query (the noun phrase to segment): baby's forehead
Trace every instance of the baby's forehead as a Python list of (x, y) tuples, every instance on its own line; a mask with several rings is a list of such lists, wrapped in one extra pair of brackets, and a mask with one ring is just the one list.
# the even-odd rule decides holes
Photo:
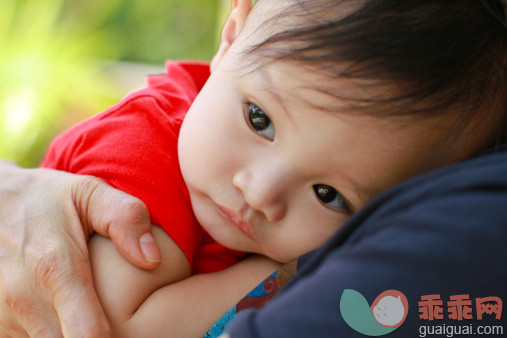
[(257, 85), (257, 90), (266, 91), (282, 100), (285, 105), (296, 105), (311, 111), (315, 110), (324, 112), (335, 113), (361, 114), (366, 113), (358, 109), (358, 102), (373, 97), (373, 91), (378, 94), (382, 91), (381, 86), (361, 79), (334, 77), (335, 72), (330, 72), (324, 67), (318, 67), (290, 60), (268, 60), (254, 51), (240, 56), (236, 66), (236, 70), (239, 77), (245, 77), (245, 81), (254, 81)]
[[(266, 58), (263, 54), (254, 50), (238, 54), (235, 69), (239, 77), (248, 77), (247, 81), (253, 80), (260, 83), (259, 90), (267, 91), (285, 104), (297, 105), (301, 109), (323, 112), (339, 115), (363, 116), (378, 119), (382, 129), (401, 128), (416, 123), (422, 126), (426, 125), (428, 129), (435, 128), (431, 123), (422, 123), (449, 119), (449, 114), (435, 114), (430, 116), (411, 112), (419, 110), (423, 111), (426, 107), (427, 102), (413, 102), (410, 98), (403, 100), (406, 93), (403, 82), (385, 81), (381, 79), (347, 76), (349, 64), (345, 63), (330, 66), (300, 62), (296, 60)], [(346, 74), (340, 77), (340, 73)]]
[(310, 72), (304, 77), (302, 72), (297, 72), (297, 67), (288, 65), (282, 61), (277, 61), (264, 64), (260, 64), (255, 65), (248, 71), (243, 70), (244, 77), (246, 82), (250, 82), (252, 90), (261, 94), (261, 96), (268, 96), (276, 100), (280, 104), (288, 109), (292, 106), (297, 106), (306, 110), (314, 110), (335, 112), (341, 109), (339, 101), (332, 98), (324, 89), (319, 86), (317, 81), (318, 75)]

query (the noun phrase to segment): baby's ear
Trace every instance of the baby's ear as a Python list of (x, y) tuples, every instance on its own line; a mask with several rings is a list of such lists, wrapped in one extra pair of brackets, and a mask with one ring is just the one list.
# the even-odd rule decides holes
[(235, 40), (239, 35), (243, 28), (247, 18), (251, 10), (252, 6), (251, 0), (232, 0), (231, 11), (222, 29), (219, 48), (211, 63), (211, 71), (213, 71), (223, 56)]

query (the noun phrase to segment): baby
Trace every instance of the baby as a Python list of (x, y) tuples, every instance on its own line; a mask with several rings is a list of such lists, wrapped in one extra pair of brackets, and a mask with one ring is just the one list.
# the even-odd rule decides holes
[[(101, 177), (105, 181), (140, 198), (148, 206), (154, 226), (153, 234), (161, 250), (162, 265), (153, 271), (138, 270), (121, 258), (110, 241), (95, 235), (90, 241), (90, 255), (96, 290), (117, 336), (202, 336), (221, 315), (281, 263), (287, 262), (322, 245), (352, 214), (379, 193), (403, 180), (462, 160), (495, 143), (506, 128), (502, 121), (504, 99), (493, 71), (496, 63), (506, 65), (501, 47), (471, 53), (458, 49), (451, 61), (414, 52), (429, 40), (424, 34), (440, 34), (441, 26), (419, 19), (422, 11), (434, 20), (444, 7), (457, 6), (486, 22), (473, 30), (490, 29), (489, 43), (501, 41), (502, 27), (495, 28), (481, 2), (457, 1), (444, 5), (437, 1), (401, 1), (259, 0), (253, 9), (250, 0), (232, 0), (232, 9), (222, 31), (220, 46), (207, 75), (207, 67), (196, 63), (168, 63), (168, 74), (150, 78), (149, 88), (132, 94), (115, 107), (69, 131), (54, 142), (42, 166)], [(393, 19), (419, 21), (420, 30), (409, 40), (397, 40), (401, 24)], [(384, 30), (368, 26), (369, 19), (386, 17)], [(242, 252), (257, 254), (242, 260)]]

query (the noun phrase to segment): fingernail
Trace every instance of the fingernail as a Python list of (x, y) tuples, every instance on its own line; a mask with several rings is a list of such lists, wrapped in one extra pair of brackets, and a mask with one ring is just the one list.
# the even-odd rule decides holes
[(161, 256), (158, 248), (152, 234), (149, 232), (143, 234), (140, 238), (140, 246), (146, 260), (147, 260), (151, 262), (160, 262), (161, 260)]

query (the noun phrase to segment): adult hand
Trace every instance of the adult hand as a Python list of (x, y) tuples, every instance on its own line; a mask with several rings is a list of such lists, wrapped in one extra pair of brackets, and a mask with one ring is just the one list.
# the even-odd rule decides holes
[(160, 254), (151, 234), (151, 226), (148, 211), (142, 202), (137, 199), (110, 187), (98, 179), (45, 169), (23, 169), (9, 162), (0, 159), (0, 334), (16, 336), (27, 334), (31, 336), (80, 336), (101, 337), (110, 335), (110, 329), (94, 289), (87, 252), (87, 238), (94, 231), (112, 239), (120, 253), (133, 264), (141, 268), (150, 269), (160, 265)]

